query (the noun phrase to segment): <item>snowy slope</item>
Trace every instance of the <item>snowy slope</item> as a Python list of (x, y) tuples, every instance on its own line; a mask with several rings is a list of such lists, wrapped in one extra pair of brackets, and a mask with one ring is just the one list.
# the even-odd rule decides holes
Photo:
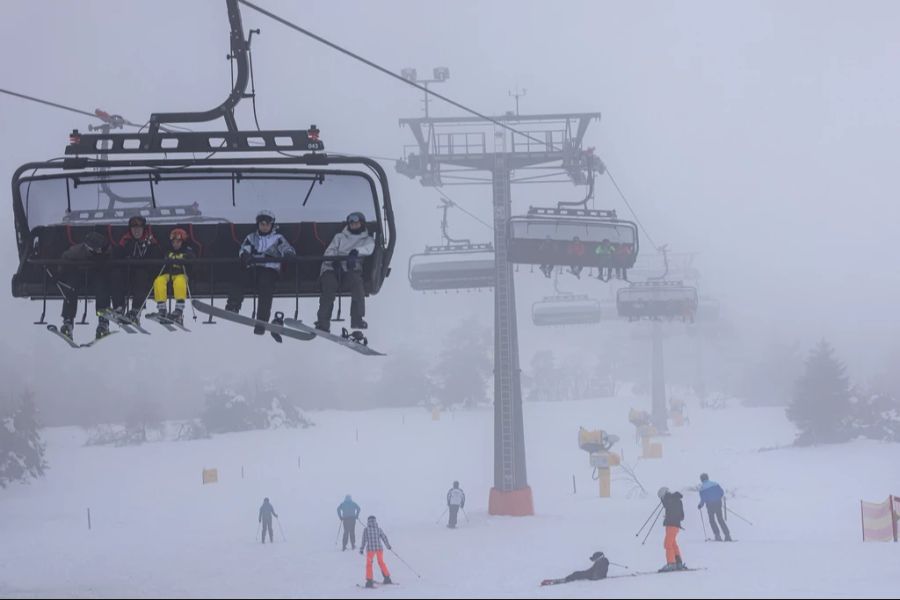
[[(438, 422), (419, 409), (313, 413), (314, 429), (224, 435), (209, 440), (150, 444), (136, 448), (83, 448), (83, 433), (70, 428), (45, 431), (51, 468), (46, 479), (0, 492), (0, 597), (97, 596), (343, 597), (373, 595), (399, 597), (784, 597), (896, 596), (900, 587), (900, 544), (861, 544), (858, 499), (879, 500), (900, 490), (900, 446), (867, 442), (831, 447), (758, 452), (758, 448), (790, 443), (794, 432), (779, 409), (691, 410), (691, 425), (672, 429), (662, 461), (640, 461), (636, 471), (650, 495), (628, 498), (630, 484), (614, 480), (612, 499), (598, 499), (586, 453), (576, 447), (577, 427), (603, 428), (622, 437), (627, 461), (633, 463), (638, 453), (626, 416), (629, 407), (647, 401), (623, 398), (526, 405), (526, 439), (529, 476), (538, 515), (532, 518), (489, 517), (485, 511), (492, 474), (492, 411), (479, 410), (446, 414)], [(654, 570), (663, 564), (662, 533), (658, 527), (644, 546), (634, 534), (656, 505), (655, 490), (662, 484), (685, 491), (686, 529), (679, 538), (686, 563), (709, 570), (537, 588), (538, 581), (588, 567), (587, 557), (596, 549), (634, 570)], [(336, 546), (336, 506), (348, 492), (362, 505), (362, 518), (375, 513), (400, 556), (422, 575), (420, 580), (390, 552), (386, 557), (398, 586), (371, 592), (354, 587), (363, 581), (363, 559)], [(704, 470), (735, 494), (728, 504), (755, 525), (729, 518), (737, 544), (704, 543), (694, 493), (687, 490)], [(437, 522), (451, 480), (459, 479), (469, 498), (460, 529), (452, 532)], [(270, 497), (280, 517), (274, 545), (261, 546), (256, 536), (257, 510), (264, 496)], [(200, 486), (202, 467), (218, 467), (220, 483)], [(86, 508), (91, 507), (93, 530), (86, 530)], [(579, 493), (571, 493), (574, 473)]]

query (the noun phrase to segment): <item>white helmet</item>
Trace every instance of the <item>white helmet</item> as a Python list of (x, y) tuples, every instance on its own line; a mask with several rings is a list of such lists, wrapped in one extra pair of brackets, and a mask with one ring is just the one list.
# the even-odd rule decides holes
[(660, 487), (657, 494), (660, 500), (661, 500), (669, 493), (669, 489), (666, 487)]

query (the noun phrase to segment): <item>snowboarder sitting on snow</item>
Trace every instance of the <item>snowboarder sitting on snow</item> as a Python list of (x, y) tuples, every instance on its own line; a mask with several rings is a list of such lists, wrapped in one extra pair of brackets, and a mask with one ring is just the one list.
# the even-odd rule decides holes
[(326, 332), (330, 332), (330, 323), (335, 298), (339, 289), (349, 289), (351, 296), (351, 328), (356, 329), (366, 329), (367, 325), (363, 318), (365, 314), (365, 291), (364, 287), (362, 258), (373, 254), (375, 247), (375, 239), (368, 233), (364, 213), (354, 212), (347, 216), (346, 225), (342, 231), (336, 234), (324, 253), (324, 257), (348, 255), (347, 261), (323, 261), (320, 273), (321, 294), (315, 327)]
[[(94, 290), (97, 312), (109, 309), (113, 284), (112, 271), (106, 261), (111, 257), (110, 245), (104, 236), (96, 232), (88, 232), (83, 241), (69, 248), (62, 253), (61, 258), (65, 260), (80, 261), (90, 261), (90, 266), (68, 265), (61, 267), (57, 285), (63, 297), (62, 316), (63, 321), (59, 332), (71, 339), (73, 335), (74, 318), (76, 314), (79, 289), (86, 284)], [(100, 339), (109, 333), (109, 321), (104, 317), (99, 317), (95, 338)], [(124, 298), (118, 298), (119, 304), (124, 303)]]
[(663, 572), (688, 569), (682, 560), (680, 550), (677, 544), (677, 535), (682, 528), (681, 524), (684, 519), (684, 512), (681, 492), (670, 492), (667, 487), (661, 487), (658, 491), (658, 496), (663, 506), (665, 513), (664, 518), (665, 536), (664, 545), (667, 563), (658, 571)]
[(351, 495), (347, 494), (343, 502), (337, 507), (337, 513), (342, 522), (343, 532), (342, 552), (347, 549), (348, 537), (351, 544), (351, 548), (355, 550), (355, 525), (360, 513), (360, 506), (352, 500)]
[[(178, 323), (183, 323), (183, 313), (188, 290), (187, 268), (183, 262), (167, 263), (163, 268), (162, 273), (154, 279), (154, 299), (157, 305), (158, 314), (163, 318), (167, 317), (168, 284), (171, 280), (176, 305), (169, 318)], [(169, 235), (171, 248), (166, 255), (166, 259), (172, 261), (190, 260), (196, 257), (194, 250), (187, 242), (188, 238), (188, 232), (181, 228), (174, 228)]]
[(359, 552), (361, 555), (368, 549), (366, 553), (366, 582), (365, 587), (370, 588), (374, 588), (373, 571), (372, 565), (373, 557), (377, 557), (377, 561), (383, 577), (383, 584), (389, 584), (393, 583), (391, 579), (389, 571), (383, 559), (383, 547), (381, 541), (383, 540), (385, 545), (389, 550), (392, 548), (387, 537), (377, 523), (375, 516), (369, 516), (367, 520), (367, 525), (363, 533), (363, 540)]
[[(258, 297), (256, 320), (265, 322), (269, 320), (275, 288), (281, 269), (281, 262), (250, 263), (252, 258), (267, 257), (279, 258), (296, 255), (296, 251), (283, 235), (277, 233), (274, 214), (267, 210), (262, 210), (256, 215), (257, 230), (247, 235), (239, 249), (239, 257), (243, 268), (227, 301), (225, 309), (236, 313), (240, 311), (244, 296), (244, 289), (249, 287), (256, 290)], [(257, 335), (264, 335), (266, 329), (258, 324), (252, 332)], [(272, 337), (278, 342), (282, 341), (280, 334), (272, 332)], [(279, 325), (284, 322), (272, 321)]]
[(724, 491), (718, 483), (709, 479), (708, 474), (704, 473), (700, 475), (701, 484), (699, 490), (701, 502), (697, 505), (699, 511), (705, 504), (707, 508), (709, 521), (715, 537), (715, 541), (722, 541), (716, 519), (721, 526), (724, 536), (724, 541), (728, 542), (732, 541), (729, 530), (723, 517), (723, 503)]
[(591, 555), (590, 559), (592, 563), (591, 567), (586, 570), (573, 572), (564, 578), (566, 583), (578, 580), (590, 580), (594, 581), (606, 578), (609, 566), (609, 561), (602, 552), (598, 551)]
[(262, 525), (262, 543), (265, 543), (266, 530), (269, 533), (270, 543), (273, 543), (273, 538), (272, 517), (278, 517), (274, 510), (273, 506), (271, 505), (268, 497), (265, 497), (263, 503), (259, 510), (259, 521)]
[(560, 584), (580, 580), (589, 580), (594, 581), (606, 578), (610, 562), (601, 551), (597, 551), (591, 555), (590, 559), (592, 563), (591, 567), (582, 571), (576, 571), (561, 579), (549, 579), (541, 582), (541, 586)]
[(454, 480), (453, 487), (447, 492), (447, 504), (449, 512), (449, 521), (447, 527), (450, 528), (455, 528), (457, 524), (457, 518), (459, 510), (464, 507), (465, 501), (465, 496), (464, 492), (459, 486), (459, 482)]

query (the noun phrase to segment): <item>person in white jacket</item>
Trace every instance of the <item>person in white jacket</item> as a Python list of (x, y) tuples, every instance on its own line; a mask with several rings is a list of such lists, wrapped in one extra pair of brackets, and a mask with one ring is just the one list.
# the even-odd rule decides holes
[[(321, 267), (320, 275), (321, 295), (315, 328), (329, 333), (332, 312), (335, 298), (339, 289), (348, 290), (351, 295), (351, 328), (356, 329), (366, 329), (368, 324), (363, 320), (365, 313), (365, 292), (362, 274), (362, 259), (373, 254), (375, 247), (375, 239), (368, 233), (364, 213), (354, 212), (348, 215), (344, 229), (335, 235), (324, 253), (326, 258)], [(348, 256), (346, 260), (326, 260), (330, 256)]]
[[(251, 259), (296, 256), (296, 251), (283, 235), (277, 232), (274, 214), (267, 210), (261, 210), (256, 217), (257, 230), (247, 235), (238, 251), (242, 267), (227, 300), (225, 309), (232, 312), (239, 313), (243, 302), (245, 289), (249, 288), (255, 290), (258, 296), (256, 319), (265, 322), (269, 320), (276, 283), (280, 275), (281, 262), (255, 262)], [(258, 324), (254, 329), (254, 334), (263, 335), (266, 329)], [(280, 343), (281, 335), (272, 331), (272, 337)], [(274, 320), (278, 324), (284, 324)]]

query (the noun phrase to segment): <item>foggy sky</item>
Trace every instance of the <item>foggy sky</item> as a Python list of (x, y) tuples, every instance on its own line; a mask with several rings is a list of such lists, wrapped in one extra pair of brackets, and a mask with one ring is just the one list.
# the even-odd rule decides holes
[[(260, 4), (395, 71), (412, 66), (425, 76), (436, 66), (449, 66), (452, 79), (434, 89), (485, 113), (500, 114), (515, 107), (508, 91), (526, 87), (522, 113), (600, 111), (604, 118), (589, 128), (585, 142), (604, 160), (655, 241), (677, 251), (698, 251), (702, 294), (714, 294), (739, 330), (748, 357), (772, 340), (800, 341), (806, 348), (821, 336), (830, 339), (857, 378), (881, 368), (900, 331), (896, 254), (900, 87), (895, 64), (900, 51), (900, 5), (889, 2), (627, 2), (295, 2), (264, 0)], [(224, 2), (28, 2), (6, 1), (0, 29), (0, 86), (91, 111), (98, 107), (142, 123), (153, 111), (204, 110), (219, 104), (229, 91), (228, 26)], [(268, 368), (280, 374), (330, 372), (372, 378), (379, 366), (326, 343), (274, 345), (235, 325), (194, 326), (195, 334), (177, 337), (155, 329), (151, 340), (119, 337), (89, 351), (73, 352), (31, 323), (39, 316), (40, 304), (10, 297), (8, 290), (0, 299), (6, 334), (0, 343), (4, 375), (15, 371), (40, 390), (71, 393), (75, 403), (89, 387), (71, 385), (85, 369), (108, 368), (107, 389), (155, 395), (169, 394), (203, 377)], [(262, 28), (252, 47), (262, 128), (303, 128), (317, 123), (328, 150), (394, 158), (414, 139), (396, 120), (421, 115), (421, 94), (243, 7), (244, 28)], [(492, 323), (492, 294), (422, 294), (411, 291), (405, 276), (408, 256), (440, 241), (438, 193), (396, 173), (387, 161), (399, 233), (392, 275), (367, 303), (371, 344), (392, 355), (412, 346), (433, 355), (437, 341), (468, 313)], [(0, 172), (8, 181), (18, 164), (60, 156), (72, 128), (86, 129), (90, 119), (0, 95)], [(552, 283), (523, 267), (516, 278), (522, 365), (542, 347), (566, 353), (604, 343), (605, 324), (586, 331), (534, 328), (530, 322), (531, 303), (553, 293)], [(583, 188), (562, 184), (513, 187), (514, 212), (584, 196)], [(490, 187), (444, 187), (451, 199), (489, 221)], [(5, 212), (0, 212), (5, 278), (15, 270), (16, 254), (7, 182)], [(454, 235), (486, 242), (493, 233), (457, 210), (449, 214)], [(631, 217), (606, 177), (598, 180), (597, 203)], [(566, 279), (566, 289), (606, 298), (605, 283)], [(236, 111), (242, 128), (253, 128), (248, 100)], [(439, 101), (432, 103), (432, 116), (459, 114)], [(59, 302), (48, 308), (49, 322), (59, 323)], [(77, 328), (76, 337), (89, 338), (94, 326)], [(311, 320), (315, 302), (306, 300), (302, 312)]]

